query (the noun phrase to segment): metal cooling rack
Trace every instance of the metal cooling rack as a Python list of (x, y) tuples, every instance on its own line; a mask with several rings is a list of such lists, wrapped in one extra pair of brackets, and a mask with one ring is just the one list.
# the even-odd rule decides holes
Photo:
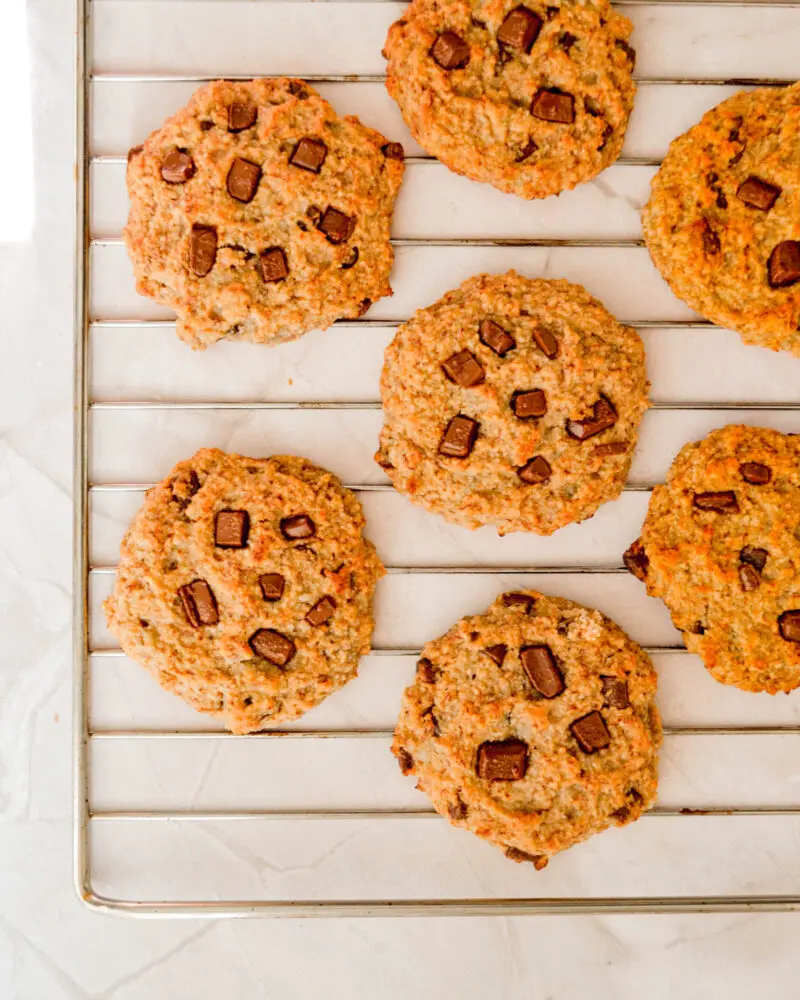
[[(120, 649), (90, 648), (90, 582), (114, 573), (114, 566), (90, 565), (90, 496), (112, 493), (129, 494), (145, 490), (152, 483), (90, 482), (90, 413), (112, 410), (379, 410), (378, 398), (355, 401), (184, 400), (94, 400), (89, 359), (90, 336), (112, 328), (172, 326), (170, 320), (107, 319), (90, 315), (91, 248), (122, 244), (120, 237), (93, 238), (90, 229), (90, 164), (124, 164), (124, 155), (91, 155), (89, 121), (92, 89), (105, 83), (175, 82), (200, 84), (215, 77), (138, 72), (95, 74), (92, 67), (90, 19), (100, 0), (78, 0), (77, 64), (77, 211), (75, 361), (75, 648), (75, 877), (79, 895), (94, 909), (140, 915), (204, 916), (287, 915), (447, 915), (674, 912), (800, 909), (800, 890), (784, 895), (707, 895), (598, 897), (313, 899), (251, 900), (247, 898), (155, 901), (104, 896), (94, 890), (89, 827), (108, 820), (131, 822), (244, 822), (291, 817), (308, 821), (410, 819), (443, 823), (431, 809), (146, 810), (91, 810), (91, 746), (121, 740), (256, 742), (266, 740), (389, 739), (392, 731), (381, 728), (295, 729), (236, 737), (216, 730), (93, 729), (88, 696), (90, 656), (108, 660), (124, 656)], [(388, 566), (388, 575), (512, 574), (516, 576), (576, 574), (612, 575), (626, 572), (621, 566), (546, 566), (539, 568), (491, 565), (443, 566)], [(394, 246), (475, 247), (563, 247), (624, 248), (644, 246), (640, 239), (442, 239), (394, 239)], [(800, 817), (800, 805), (781, 806), (692, 808), (658, 807), (644, 817), (642, 824), (658, 824), (663, 817), (696, 816), (753, 817)], [(769, 736), (800, 735), (800, 725), (665, 725), (667, 741), (687, 736)], [(655, 401), (653, 410), (800, 411), (800, 403), (671, 401)], [(781, 85), (785, 80), (757, 78), (727, 79), (639, 78), (640, 88), (650, 85)], [(708, 0), (695, 6), (720, 8), (722, 18), (726, 7), (800, 7), (791, 0)], [(698, 320), (626, 320), (638, 329), (705, 329), (712, 325)], [(301, 75), (313, 83), (381, 83), (380, 75)], [(618, 0), (618, 6), (692, 6), (695, 0)], [(379, 645), (371, 654), (386, 657), (417, 655), (418, 648)], [(395, 327), (398, 321), (368, 320), (339, 323), (338, 327)], [(389, 483), (348, 483), (358, 493), (392, 491)], [(683, 646), (646, 646), (651, 653), (678, 657), (686, 655)], [(656, 167), (658, 158), (622, 156), (618, 164)], [(436, 163), (430, 156), (408, 156), (408, 164)], [(652, 484), (633, 483), (625, 491), (650, 491)], [(685, 818), (686, 826), (699, 820)], [(265, 14), (271, 4), (263, 0)]]

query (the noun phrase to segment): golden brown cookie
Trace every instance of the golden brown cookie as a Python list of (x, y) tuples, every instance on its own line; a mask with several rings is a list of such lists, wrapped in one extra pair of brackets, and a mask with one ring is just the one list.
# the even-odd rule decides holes
[(763, 428), (729, 425), (682, 449), (672, 464), (666, 483), (654, 489), (641, 535), (624, 556), (630, 571), (646, 582), (648, 593), (664, 601), (689, 650), (700, 656), (714, 679), (749, 691), (788, 692), (800, 685), (800, 437)]
[(612, 9), (606, 0), (552, 0), (519, 4), (512, 0), (414, 0), (390, 29), (383, 54), (388, 58), (387, 87), (419, 145), (456, 172), (527, 199), (542, 198), (592, 178), (619, 157), (635, 93), (632, 71), (635, 54), (628, 42), (632, 28), (630, 20)]
[(402, 325), (386, 351), (381, 387), (385, 421), (376, 458), (400, 493), (451, 521), (472, 528), (491, 523), (502, 534), (520, 529), (546, 535), (567, 524), (590, 517), (602, 503), (615, 498), (623, 488), (635, 446), (639, 422), (648, 405), (644, 350), (637, 332), (619, 323), (581, 287), (562, 280), (528, 279), (512, 271), (504, 275), (477, 275)]
[(611, 826), (630, 823), (655, 803), (661, 723), (654, 701), (658, 679), (647, 654), (616, 625), (597, 611), (531, 591), (501, 595), (484, 614), (463, 618), (444, 636), (424, 645), (415, 681), (405, 692), (392, 749), (404, 774), (412, 774), (442, 816), (504, 849), (508, 857), (543, 868), (550, 856)]
[(370, 542), (363, 537), (364, 518), (358, 500), (331, 474), (304, 459), (283, 455), (259, 460), (206, 448), (175, 467), (162, 483), (151, 490), (123, 540), (114, 593), (104, 604), (109, 627), (127, 655), (143, 664), (165, 689), (177, 694), (196, 709), (219, 717), (233, 733), (245, 733), (300, 716), (356, 675), (359, 658), (369, 651), (373, 627), (372, 600), (375, 584), (384, 571)]
[(125, 238), (140, 292), (178, 312), (177, 335), (198, 349), (225, 337), (272, 344), (294, 339), (314, 328), (325, 328), (339, 318), (361, 317), (374, 301), (391, 293), (389, 278), (393, 255), (389, 240), (390, 219), (403, 171), (403, 148), (361, 124), (355, 117), (342, 117), (306, 83), (289, 79), (258, 79), (251, 81), (216, 81), (198, 89), (189, 103), (129, 155), (127, 178), (131, 207)]
[(745, 342), (800, 355), (800, 94), (800, 83), (790, 87), (761, 89), (735, 95), (707, 113), (697, 125), (673, 141), (661, 167), (652, 182), (652, 194), (642, 216), (644, 234), (652, 259), (676, 295), (711, 322), (738, 331)]

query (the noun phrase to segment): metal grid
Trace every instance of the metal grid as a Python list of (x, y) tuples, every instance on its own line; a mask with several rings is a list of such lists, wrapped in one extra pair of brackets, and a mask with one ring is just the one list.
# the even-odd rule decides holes
[[(90, 237), (90, 164), (124, 164), (124, 156), (90, 156), (89, 107), (91, 86), (100, 82), (204, 82), (215, 77), (153, 74), (93, 74), (90, 47), (91, 0), (78, 0), (77, 64), (77, 213), (75, 355), (75, 648), (75, 880), (80, 897), (94, 909), (140, 915), (220, 916), (279, 915), (425, 915), (546, 914), (787, 910), (800, 908), (800, 894), (735, 896), (492, 898), (313, 900), (196, 900), (159, 902), (106, 898), (93, 890), (89, 824), (105, 820), (150, 821), (247, 821), (256, 819), (379, 820), (397, 816), (439, 821), (432, 809), (262, 810), (203, 810), (90, 811), (90, 744), (122, 739), (172, 741), (186, 740), (247, 741), (282, 739), (387, 739), (392, 730), (374, 728), (298, 729), (237, 736), (215, 730), (91, 729), (88, 696), (89, 657), (122, 658), (120, 649), (91, 649), (89, 581), (114, 573), (114, 566), (90, 565), (90, 495), (136, 493), (152, 483), (90, 482), (89, 415), (104, 410), (378, 410), (379, 400), (340, 401), (190, 400), (93, 400), (88, 348), (90, 333), (105, 328), (173, 326), (168, 320), (98, 319), (90, 315), (91, 247), (121, 245), (122, 239)], [(624, 248), (644, 246), (640, 239), (405, 239), (393, 239), (395, 247), (563, 247)], [(627, 572), (620, 566), (547, 566), (539, 568), (495, 565), (445, 566), (387, 566), (388, 575), (475, 574), (517, 575), (616, 574)], [(800, 735), (800, 725), (666, 725), (667, 739), (685, 736)], [(707, 815), (728, 816), (799, 816), (799, 806), (699, 809), (658, 807), (642, 819), (646, 824), (662, 817)], [(652, 410), (739, 411), (798, 411), (800, 403), (669, 401), (654, 401)], [(638, 85), (780, 85), (786, 81), (767, 79), (637, 79)], [(639, 329), (706, 329), (710, 323), (691, 320), (628, 320)], [(704, 0), (703, 7), (800, 7), (790, 0)], [(379, 75), (302, 75), (312, 83), (381, 83)], [(690, 5), (696, 0), (617, 0), (617, 6)], [(412, 657), (419, 649), (396, 646), (376, 646), (371, 655)], [(338, 323), (339, 327), (394, 327), (403, 321), (363, 320)], [(347, 483), (357, 493), (392, 491), (389, 483)], [(657, 167), (658, 158), (622, 156), (619, 164)], [(646, 646), (651, 654), (684, 655), (683, 646)], [(408, 156), (408, 164), (437, 163), (431, 156)], [(650, 492), (652, 484), (628, 484), (625, 492)], [(225, 76), (249, 80), (251, 74)]]

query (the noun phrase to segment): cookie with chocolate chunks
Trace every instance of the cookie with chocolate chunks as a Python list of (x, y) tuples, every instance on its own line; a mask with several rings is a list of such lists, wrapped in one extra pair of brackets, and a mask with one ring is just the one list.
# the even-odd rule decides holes
[[(657, 678), (648, 655), (615, 624), (599, 612), (560, 598), (527, 591), (498, 597), (485, 613), (463, 618), (443, 636), (425, 644), (415, 679), (404, 693), (392, 748), (402, 774), (411, 775), (445, 819), (490, 841), (514, 861), (530, 861), (542, 869), (551, 856), (613, 825), (623, 825), (636, 819), (655, 802), (661, 725), (655, 701)], [(796, 621), (787, 618), (785, 628), (800, 644), (800, 610)], [(531, 613), (520, 613), (520, 598), (528, 600)]]
[(684, 447), (673, 462), (665, 483), (653, 491), (640, 540), (630, 549), (624, 562), (646, 584), (649, 595), (663, 599), (688, 649), (700, 657), (715, 680), (750, 691), (788, 692), (800, 686), (800, 588), (796, 569), (800, 563), (800, 437), (764, 428), (730, 425)]
[(300, 716), (355, 676), (360, 657), (369, 651), (373, 628), (372, 597), (383, 569), (372, 544), (363, 537), (364, 517), (357, 499), (333, 475), (302, 458), (288, 456), (254, 459), (206, 448), (176, 466), (162, 483), (150, 490), (123, 540), (114, 591), (104, 604), (108, 627), (126, 654), (143, 665), (160, 684), (199, 711), (215, 716), (234, 734), (257, 731)]
[(674, 141), (653, 181), (650, 199), (642, 214), (644, 237), (653, 260), (674, 293), (705, 318), (722, 327), (738, 331), (744, 342), (800, 355), (800, 192), (797, 181), (800, 168), (800, 83), (785, 87), (772, 87), (736, 94), (705, 114), (700, 122)]
[(127, 182), (131, 206), (124, 237), (134, 270), (137, 290), (178, 314), (177, 334), (194, 348), (202, 348), (227, 337), (272, 345), (297, 338), (312, 329), (326, 328), (339, 319), (358, 319), (368, 304), (391, 294), (389, 278), (393, 257), (389, 234), (392, 211), (404, 169), (402, 147), (350, 116), (342, 117), (308, 84), (286, 78), (212, 82), (198, 89), (187, 105), (151, 135), (129, 160)]
[(547, 4), (505, 2), (489, 4), (474, 0), (414, 0), (389, 30), (383, 55), (388, 59), (386, 84), (416, 141), (428, 152), (457, 173), (527, 199), (545, 198), (594, 177), (619, 157), (636, 91), (632, 73), (635, 54), (629, 43), (632, 27), (630, 20), (604, 0), (548, 0)]
[(588, 518), (605, 502), (616, 498), (624, 486), (636, 442), (639, 423), (648, 404), (644, 352), (638, 333), (617, 321), (580, 286), (562, 280), (528, 279), (512, 271), (504, 275), (477, 275), (401, 325), (386, 351), (381, 383), (384, 419), (376, 460), (400, 493), (450, 521), (472, 528), (493, 524), (501, 534), (517, 530), (548, 534), (567, 524)]

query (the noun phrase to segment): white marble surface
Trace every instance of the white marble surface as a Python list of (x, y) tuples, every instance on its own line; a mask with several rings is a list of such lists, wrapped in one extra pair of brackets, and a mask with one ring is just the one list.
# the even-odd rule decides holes
[[(312, 921), (146, 921), (100, 916), (85, 909), (72, 891), (70, 792), (70, 552), (72, 285), (72, 9), (65, 0), (4, 0), (0, 7), (0, 74), (10, 69), (14, 139), (3, 131), (17, 174), (6, 172), (0, 192), (0, 324), (5, 352), (0, 378), (0, 621), (0, 998), (12, 1000), (133, 1000), (379, 997), (610, 998), (796, 997), (800, 915)], [(160, 825), (149, 840), (99, 835), (99, 876), (120, 892), (205, 891), (320, 893), (372, 859), (412, 857), (417, 833), (331, 835), (344, 864), (331, 869), (320, 844), (329, 834), (297, 831), (289, 864), (285, 839), (257, 824), (231, 842), (229, 831), (189, 829), (177, 840)], [(656, 858), (646, 823), (573, 852), (575, 861), (549, 874), (548, 892), (579, 882), (649, 889), (707, 891), (748, 884), (781, 892), (800, 883), (797, 825), (711, 827), (663, 826)], [(672, 15), (639, 11), (636, 28), (648, 32), (657, 18), (661, 42), (646, 55), (642, 73), (668, 75), (693, 23), (688, 47), (702, 75), (792, 73), (800, 34), (796, 11), (745, 12), (674, 8)], [(662, 399), (721, 398), (793, 398), (798, 363), (741, 346), (729, 333), (648, 337), (654, 395)], [(389, 559), (414, 563), (423, 552), (445, 563), (476, 560), (514, 565), (580, 559), (583, 546), (599, 564), (610, 561), (627, 524), (641, 517), (641, 496), (633, 494), (555, 546), (499, 544), (493, 537), (435, 530), (423, 516), (410, 515), (419, 551), (397, 547), (386, 528), (398, 514), (391, 496), (373, 495), (369, 514)], [(664, 801), (687, 801), (687, 795), (796, 802), (796, 752), (764, 740), (742, 748), (735, 768), (688, 744), (666, 753)], [(93, 340), (97, 398), (199, 398), (204, 359), (184, 359), (169, 330), (148, 329), (149, 346), (160, 363), (148, 367), (130, 330)], [(659, 664), (664, 715), (685, 723), (795, 721), (798, 699), (767, 702), (720, 690), (686, 657)], [(97, 728), (192, 728), (198, 721), (119, 658), (93, 665), (92, 723)], [(218, 349), (216, 398), (319, 392), (314, 375), (336, 359), (319, 336), (290, 349), (260, 372), (232, 344)], [(123, 744), (108, 743), (96, 774), (98, 802), (153, 801), (154, 788), (175, 806), (201, 762), (152, 747), (147, 766)], [(172, 459), (213, 431), (226, 441), (255, 441), (284, 432), (235, 422), (230, 427), (144, 423), (135, 429), (161, 447), (144, 458), (126, 446), (128, 463), (97, 451), (97, 477), (155, 478)], [(425, 166), (418, 190), (413, 178), (397, 224), (416, 236), (428, 221), (416, 207), (441, 189), (446, 225), (463, 224), (459, 198), (477, 198), (472, 222), (482, 231), (525, 225), (525, 211), (483, 200), (436, 167)], [(116, 155), (184, 98), (171, 85), (146, 98), (109, 83), (97, 103), (96, 151)], [(410, 664), (398, 659), (388, 668), (369, 663), (347, 700), (320, 709), (317, 726), (364, 721), (387, 725)], [(420, 848), (435, 852), (445, 879), (515, 893), (520, 872), (478, 845), (453, 840), (441, 826)], [(641, 113), (629, 142), (636, 155), (659, 155), (670, 134), (722, 95), (685, 89), (668, 130), (666, 95), (642, 88)], [(596, 188), (574, 195), (574, 210), (623, 235), (635, 235), (635, 215), (625, 197), (641, 198), (638, 177), (619, 190), (611, 170)], [(672, 449), (707, 426), (702, 416), (686, 423), (648, 424), (636, 474), (645, 482), (659, 474)], [(131, 48), (153, 57), (152, 30), (132, 3), (97, 3), (101, 17), (124, 16), (126, 45), (102, 49), (108, 71), (130, 69)], [(531, 260), (521, 266), (558, 268), (607, 285), (604, 298), (631, 318), (650, 295), (585, 261)], [(116, 540), (135, 498), (106, 497), (95, 518), (94, 559), (113, 564)], [(276, 45), (256, 24), (264, 7), (237, 3), (242, 71), (263, 68), (264, 45)], [(669, 624), (633, 597), (603, 593), (630, 628), (652, 643)], [(249, 788), (235, 784), (237, 746), (228, 744), (209, 769), (219, 780), (191, 786), (214, 804), (226, 788), (241, 802)], [(330, 789), (330, 794), (414, 795), (385, 775), (376, 745), (358, 763), (373, 785)], [(131, 293), (113, 248), (103, 302), (123, 315), (149, 315)], [(217, 49), (198, 49), (190, 32), (163, 68), (224, 73)], [(97, 235), (116, 235), (120, 217), (117, 168), (110, 166), (94, 214)], [(388, 333), (375, 331), (350, 398), (362, 398)], [(535, 228), (562, 234), (570, 219), (549, 208), (536, 209)], [(335, 11), (320, 5), (320, 46), (336, 51)], [(432, 611), (415, 635), (395, 633), (390, 615), (382, 623), (387, 641), (416, 640), (439, 624)], [(454, 593), (435, 614), (452, 618), (483, 593)], [(33, 171), (25, 164), (28, 97), (19, 74), (31, 83)], [(404, 891), (425, 894), (424, 872), (399, 868)], [(389, 12), (362, 5), (368, 30), (380, 35)], [(366, 475), (358, 436), (341, 472)], [(683, 307), (665, 297), (651, 301), (660, 314), (683, 319)], [(399, 888), (385, 864), (374, 875), (388, 893)], [(168, 21), (188, 5), (152, 3)], [(360, 95), (382, 124), (381, 96)], [(391, 319), (414, 304), (398, 290)], [(24, 177), (33, 177), (33, 218), (27, 212)], [(429, 278), (446, 286), (463, 265)], [(192, 5), (212, 19), (224, 5)], [(114, 413), (103, 413), (101, 433), (112, 433)], [(336, 99), (355, 110), (356, 94)], [(380, 71), (367, 56), (361, 71)], [(722, 33), (721, 18), (738, 20)]]

